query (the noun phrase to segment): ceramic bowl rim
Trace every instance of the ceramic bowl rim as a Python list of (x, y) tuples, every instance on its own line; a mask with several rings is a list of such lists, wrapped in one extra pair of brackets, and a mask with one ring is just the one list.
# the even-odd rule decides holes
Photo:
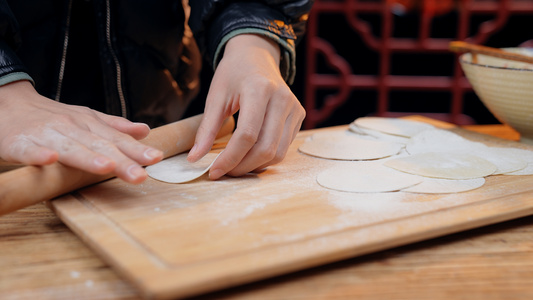
[[(476, 66), (493, 69), (509, 70), (518, 71), (533, 72), (533, 69), (515, 68), (497, 66), (485, 64), (474, 63), (465, 59), (465, 56), (470, 54), (471, 56), (471, 53), (464, 53), (460, 55), (459, 60), (462, 64), (463, 63), (471, 65)], [(515, 47), (516, 48), (501, 48), (504, 49), (517, 49), (521, 47)], [(533, 48), (527, 48), (525, 49), (531, 49), (533, 52)], [(477, 54), (480, 55), (484, 55), (482, 54)], [(525, 48), (525, 47), (523, 47), (521, 48)]]

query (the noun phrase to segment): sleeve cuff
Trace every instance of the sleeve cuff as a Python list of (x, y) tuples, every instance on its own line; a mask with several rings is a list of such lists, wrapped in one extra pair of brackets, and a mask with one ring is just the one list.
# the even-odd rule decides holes
[(13, 72), (15, 73), (10, 73), (0, 77), (0, 86), (1, 86), (17, 81), (23, 80), (27, 80), (34, 84), (33, 80), (27, 73), (23, 72)]
[(296, 53), (294, 40), (290, 39), (283, 39), (269, 31), (255, 28), (245, 28), (232, 31), (223, 37), (216, 49), (213, 62), (213, 67), (215, 70), (223, 54), (223, 50), (227, 42), (234, 37), (241, 34), (258, 34), (269, 38), (281, 45), (280, 66), (281, 75), (287, 84), (291, 85), (294, 81), (296, 70)]

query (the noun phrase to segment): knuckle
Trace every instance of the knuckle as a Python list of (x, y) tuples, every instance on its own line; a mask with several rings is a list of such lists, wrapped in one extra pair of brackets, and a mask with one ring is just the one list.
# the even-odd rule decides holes
[(277, 85), (275, 81), (269, 78), (262, 76), (254, 76), (256, 77), (250, 78), (251, 83), (247, 86), (250, 90), (251, 93), (260, 95), (264, 95), (271, 94), (273, 91), (277, 90)]
[(284, 151), (281, 149), (274, 149), (273, 149), (271, 154), (270, 152), (269, 160), (268, 160), (265, 162), (269, 165), (273, 165), (282, 162), (285, 157), (286, 151)]
[(70, 139), (66, 139), (60, 143), (58, 151), (62, 154), (65, 154), (74, 152), (76, 153), (79, 148), (77, 143)]
[(271, 161), (276, 158), (277, 152), (277, 147), (274, 147), (276, 146), (271, 144), (264, 147), (262, 147), (259, 152), (259, 156), (263, 162), (267, 162)]
[(76, 110), (80, 113), (91, 116), (91, 117), (95, 117), (96, 116), (96, 112), (92, 109), (88, 107), (84, 106), (73, 105), (72, 108)]
[(57, 116), (56, 116), (54, 120), (46, 125), (49, 127), (59, 127), (63, 125), (61, 124), (69, 124), (76, 123), (76, 118), (75, 120), (74, 116), (66, 114), (61, 114)]
[(280, 163), (284, 159), (285, 155), (285, 154), (277, 152), (270, 162), (270, 165), (272, 165)]
[(114, 134), (110, 137), (108, 145), (121, 147), (123, 146), (134, 145), (139, 142), (129, 135), (119, 132), (115, 132), (115, 134)]
[(299, 108), (300, 112), (301, 120), (302, 122), (304, 118), (305, 118), (307, 113), (304, 107), (300, 105), (300, 110)]
[(114, 147), (114, 144), (109, 141), (102, 139), (97, 139), (91, 143), (90, 148), (95, 151), (100, 152)]
[(236, 137), (237, 137), (239, 141), (243, 142), (244, 144), (248, 146), (252, 145), (256, 143), (258, 138), (258, 132), (254, 129), (249, 127), (236, 131)]
[(289, 88), (282, 88), (284, 89), (279, 89), (279, 97), (283, 99), (288, 99), (294, 103), (297, 102), (299, 103), (298, 99), (296, 97), (293, 93)]
[(224, 173), (228, 173), (227, 172), (232, 170), (239, 164), (240, 160), (236, 157), (229, 155), (231, 156), (225, 156), (221, 155), (216, 161), (216, 168), (224, 171)]
[(274, 80), (268, 77), (264, 76), (254, 76), (250, 79), (258, 86), (264, 88), (270, 88), (276, 85)]
[(17, 157), (21, 156), (25, 156), (28, 150), (28, 143), (29, 141), (27, 137), (21, 136), (5, 138), (0, 141), (0, 157), (7, 161), (14, 161)]

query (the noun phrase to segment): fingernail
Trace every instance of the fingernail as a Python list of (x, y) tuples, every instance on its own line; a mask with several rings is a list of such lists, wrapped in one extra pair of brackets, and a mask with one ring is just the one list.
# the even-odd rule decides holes
[(128, 169), (127, 172), (130, 176), (133, 180), (134, 179), (144, 176), (145, 170), (139, 166), (135, 165), (131, 165)]
[(149, 127), (146, 123), (138, 122), (133, 122), (133, 124), (140, 126), (144, 126), (149, 128)]
[(215, 170), (210, 170), (209, 175), (209, 177), (211, 180), (215, 180), (221, 177), (225, 174), (223, 170), (219, 169), (213, 169)]
[(155, 159), (159, 158), (163, 155), (162, 151), (155, 149), (149, 149), (144, 152), (144, 156), (149, 159)]

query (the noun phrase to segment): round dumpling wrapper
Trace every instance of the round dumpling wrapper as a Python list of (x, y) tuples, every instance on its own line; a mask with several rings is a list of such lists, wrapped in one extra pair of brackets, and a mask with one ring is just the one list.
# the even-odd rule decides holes
[(459, 180), (442, 179), (434, 178), (425, 178), (421, 183), (416, 185), (402, 190), (404, 192), (431, 194), (451, 193), (455, 193), (464, 192), (476, 189), (484, 185), (485, 181), (485, 178), (479, 178)]
[(486, 145), (478, 142), (471, 141), (457, 134), (447, 130), (439, 129), (431, 129), (419, 133), (412, 137), (406, 144), (406, 148), (407, 152), (413, 155), (416, 154), (430, 152), (445, 152), (468, 151), (473, 153), (488, 148)]
[(417, 134), (426, 130), (435, 128), (434, 126), (426, 123), (419, 122), (402, 119), (379, 117), (363, 117), (356, 119), (353, 123), (360, 127), (374, 130), (389, 134), (406, 137), (411, 137)]
[(386, 166), (404, 172), (421, 176), (446, 179), (468, 179), (479, 178), (491, 175), (497, 170), (496, 166), (490, 162), (477, 156), (464, 153), (432, 152), (428, 152), (402, 157), (392, 158), (383, 163)]
[(328, 138), (318, 138), (314, 137), (300, 145), (299, 150), (301, 152), (311, 156), (335, 160), (369, 160), (387, 157), (397, 154), (403, 149), (403, 145), (396, 143), (364, 139), (356, 136), (344, 136), (334, 135)]
[(388, 192), (397, 191), (417, 184), (421, 182), (423, 178), (397, 171), (393, 169), (385, 167), (381, 162), (374, 161), (372, 162), (347, 162), (328, 169), (318, 174), (316, 179), (319, 185), (329, 189), (347, 192), (366, 193)]

